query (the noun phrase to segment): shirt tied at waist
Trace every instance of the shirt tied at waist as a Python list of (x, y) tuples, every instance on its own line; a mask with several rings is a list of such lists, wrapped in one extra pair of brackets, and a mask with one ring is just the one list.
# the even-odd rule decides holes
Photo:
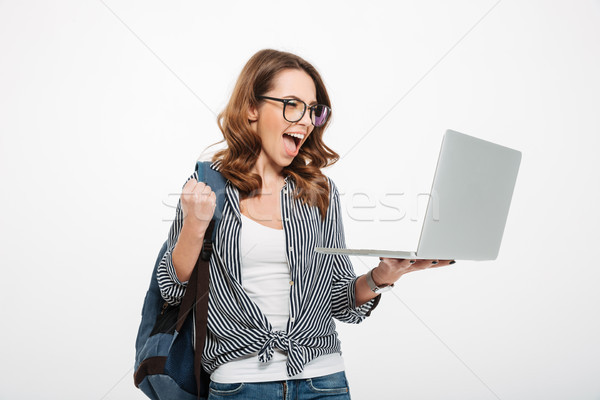
[(293, 339), (290, 339), (285, 331), (278, 330), (276, 331), (269, 332), (269, 336), (259, 351), (258, 356), (259, 361), (265, 363), (271, 360), (275, 347), (287, 353), (287, 358), (286, 367), (288, 376), (291, 377), (301, 372), (304, 368), (304, 352)]

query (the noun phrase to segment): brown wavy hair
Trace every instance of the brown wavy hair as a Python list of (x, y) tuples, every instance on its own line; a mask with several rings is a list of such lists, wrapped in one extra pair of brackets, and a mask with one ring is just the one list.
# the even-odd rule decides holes
[[(270, 49), (263, 49), (254, 54), (242, 69), (226, 107), (217, 117), (217, 123), (225, 138), (215, 144), (226, 142), (228, 147), (213, 154), (212, 161), (220, 160), (220, 170), (223, 176), (239, 189), (241, 198), (252, 197), (262, 186), (262, 180), (259, 175), (250, 171), (256, 162), (261, 151), (261, 138), (251, 130), (248, 118), (249, 106), (257, 107), (259, 101), (256, 97), (266, 93), (272, 89), (276, 75), (284, 69), (301, 69), (312, 78), (316, 88), (316, 99), (319, 104), (324, 104), (332, 108), (328, 94), (320, 74), (309, 62), (292, 53)], [(289, 174), (297, 184), (293, 194), (295, 199), (301, 199), (304, 204), (318, 207), (323, 221), (329, 204), (329, 186), (326, 176), (321, 172), (321, 168), (330, 166), (339, 160), (339, 155), (323, 143), (323, 134), (331, 121), (331, 116), (323, 126), (315, 127), (302, 146), (290, 165), (283, 168), (283, 175)]]

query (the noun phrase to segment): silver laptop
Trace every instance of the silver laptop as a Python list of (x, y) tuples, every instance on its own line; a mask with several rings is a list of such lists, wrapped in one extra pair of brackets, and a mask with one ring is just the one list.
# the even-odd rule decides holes
[(418, 244), (417, 251), (403, 251), (368, 249), (314, 248), (318, 253), (417, 259), (492, 260), (497, 258), (508, 214), (521, 159), (522, 152), (451, 130), (447, 130), (443, 138), (437, 166)]

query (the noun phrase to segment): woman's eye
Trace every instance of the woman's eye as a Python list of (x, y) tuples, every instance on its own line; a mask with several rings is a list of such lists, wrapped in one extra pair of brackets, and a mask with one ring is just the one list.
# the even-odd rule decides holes
[(298, 102), (294, 101), (289, 101), (287, 104), (288, 108), (289, 107), (295, 108), (298, 107)]

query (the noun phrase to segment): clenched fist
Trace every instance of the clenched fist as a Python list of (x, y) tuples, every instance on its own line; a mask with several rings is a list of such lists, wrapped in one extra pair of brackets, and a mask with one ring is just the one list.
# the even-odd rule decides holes
[(216, 195), (209, 186), (202, 182), (199, 182), (195, 179), (191, 179), (184, 185), (180, 199), (183, 216), (184, 224), (190, 227), (199, 234), (203, 235), (213, 217), (216, 205)]

